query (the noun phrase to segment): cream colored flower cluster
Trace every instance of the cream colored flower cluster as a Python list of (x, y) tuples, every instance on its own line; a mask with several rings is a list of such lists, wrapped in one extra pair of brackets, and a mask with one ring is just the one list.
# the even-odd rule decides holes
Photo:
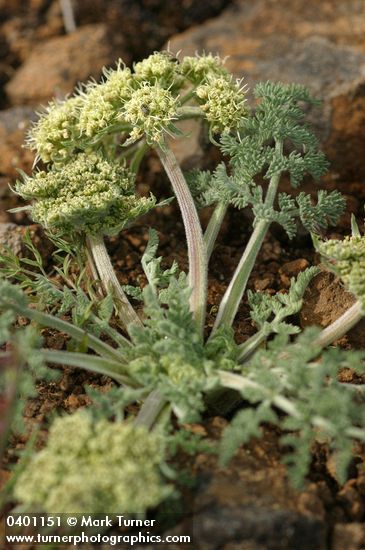
[(184, 94), (189, 94), (189, 106), (196, 102), (216, 133), (237, 127), (245, 113), (244, 89), (233, 80), (218, 56), (208, 55), (184, 57), (181, 62), (168, 52), (156, 52), (146, 59), (135, 64), (132, 72), (120, 60), (114, 70), (105, 70), (101, 83), (91, 82), (77, 91), (75, 95), (62, 102), (52, 102), (33, 127), (28, 142), (30, 146), (44, 162), (62, 162), (69, 156), (80, 150), (89, 150), (101, 145), (107, 136), (120, 136), (127, 144), (145, 137), (150, 145), (161, 143), (164, 133), (174, 132), (173, 123), (179, 118), (179, 109), (184, 103)]
[(31, 209), (32, 218), (47, 228), (59, 230), (66, 233), (79, 232), (86, 232), (92, 234), (114, 234), (138, 217), (153, 208), (155, 204), (155, 198), (145, 198), (136, 196), (134, 192), (134, 179), (129, 171), (117, 161), (112, 162), (107, 160), (97, 153), (79, 153), (63, 166), (54, 166), (47, 172), (38, 170), (33, 177), (25, 176), (24, 181), (17, 181), (16, 191), (24, 198), (34, 200)]
[(245, 116), (246, 112), (244, 89), (241, 85), (241, 81), (235, 81), (232, 76), (221, 76), (214, 75), (206, 77), (206, 83), (197, 87), (196, 94), (202, 103), (201, 107), (205, 113), (207, 119), (211, 124), (213, 133), (228, 131), (232, 128), (238, 127), (240, 123)]
[(129, 423), (113, 423), (103, 419), (94, 423), (90, 414), (85, 411), (79, 411), (71, 415), (57, 418), (50, 429), (47, 446), (32, 457), (17, 481), (14, 492), (16, 498), (27, 508), (34, 512), (39, 510), (48, 513), (113, 513), (120, 511), (127, 513), (144, 513), (147, 509), (158, 505), (165, 497), (169, 491), (162, 483), (158, 468), (165, 458), (160, 438), (150, 433), (143, 427), (135, 427)]

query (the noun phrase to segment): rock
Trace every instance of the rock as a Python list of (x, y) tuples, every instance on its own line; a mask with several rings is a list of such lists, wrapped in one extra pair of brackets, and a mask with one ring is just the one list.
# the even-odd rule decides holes
[(43, 260), (47, 261), (55, 247), (50, 240), (45, 237), (43, 230), (40, 225), (34, 224), (27, 226), (21, 226), (14, 223), (0, 223), (0, 250), (2, 245), (11, 249), (14, 254), (23, 257), (33, 258), (31, 251), (29, 251), (24, 242), (24, 237), (28, 232), (32, 242), (42, 256)]
[(195, 51), (219, 53), (223, 57), (230, 56), (226, 61), (227, 68), (240, 77), (244, 76), (251, 89), (257, 81), (272, 80), (305, 84), (315, 96), (323, 99), (323, 106), (309, 109), (309, 116), (335, 171), (343, 177), (365, 177), (365, 164), (362, 159), (365, 143), (365, 48), (363, 37), (365, 26), (365, 4), (354, 0), (336, 0), (321, 2), (302, 0), (254, 0), (250, 2), (240, 0), (217, 17), (171, 38), (169, 42), (172, 51), (182, 51), (182, 55), (192, 55)]
[[(313, 326), (326, 327), (342, 315), (355, 301), (354, 295), (346, 291), (338, 279), (330, 272), (324, 270), (313, 279), (305, 293), (303, 306), (300, 315), (300, 322), (302, 327)], [(349, 343), (354, 347), (359, 348), (363, 348), (365, 343), (364, 338), (365, 320), (363, 318), (348, 334), (346, 339), (340, 339), (341, 343)]]
[(232, 542), (240, 542), (239, 548), (257, 550), (291, 550), (295, 548), (299, 550), (324, 550), (326, 546), (323, 525), (321, 521), (306, 517), (292, 512), (270, 508), (250, 506), (235, 507), (212, 504), (201, 513), (194, 516), (194, 543), (199, 545), (197, 547), (206, 550), (217, 550)]
[(365, 525), (362, 523), (351, 523), (349, 524), (337, 523), (334, 528), (333, 541), (332, 550), (361, 550), (364, 548), (365, 536)]
[(31, 170), (34, 158), (34, 154), (23, 146), (26, 134), (30, 126), (31, 121), (37, 118), (33, 108), (20, 106), (0, 111), (0, 176), (5, 176), (14, 177), (19, 175), (17, 168), (21, 167), (24, 171)]
[(22, 252), (24, 247), (23, 243), (23, 239), (22, 228), (13, 223), (0, 223), (0, 247), (5, 246), (11, 249), (14, 254), (18, 255)]
[(291, 277), (296, 277), (302, 271), (309, 267), (309, 263), (306, 259), (302, 258), (300, 259), (294, 260), (286, 263), (279, 269), (279, 273), (281, 281), (285, 286), (289, 287), (291, 282)]
[[(278, 435), (273, 431), (263, 428), (263, 438), (252, 440), (238, 450), (228, 466), (224, 468), (219, 467), (214, 456), (201, 453), (196, 457), (192, 470), (197, 478), (197, 486), (194, 492), (193, 501), (188, 503), (189, 509), (193, 504), (193, 537), (194, 547), (204, 550), (213, 550), (235, 548), (246, 550), (323, 550), (327, 547), (324, 508), (314, 484), (301, 493), (296, 492), (288, 482), (285, 468), (280, 462), (280, 455), (278, 451)], [(205, 427), (210, 437), (218, 438), (227, 424), (226, 420), (216, 417), (210, 419)], [(183, 522), (173, 530), (173, 534), (188, 534), (188, 520)]]
[[(79, 81), (84, 81), (91, 77), (99, 78), (102, 66), (114, 63), (120, 52), (114, 50), (108, 27), (102, 24), (84, 26), (73, 33), (68, 35), (49, 39), (36, 46), (29, 57), (17, 71), (14, 76), (6, 85), (6, 92), (12, 104), (35, 104), (49, 100), (56, 95), (61, 97), (70, 92)], [(129, 62), (128, 56), (124, 56), (125, 61)]]
[(363, 496), (359, 494), (358, 490), (356, 488), (356, 479), (351, 479), (345, 484), (339, 492), (337, 496), (340, 500), (347, 512), (352, 521), (361, 521), (364, 515), (365, 507)]

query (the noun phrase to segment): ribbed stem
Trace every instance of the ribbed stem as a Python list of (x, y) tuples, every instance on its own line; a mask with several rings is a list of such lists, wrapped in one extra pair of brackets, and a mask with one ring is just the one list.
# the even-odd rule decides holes
[[(265, 237), (268, 229), (270, 225), (270, 221), (260, 220), (257, 224), (250, 238), (242, 257), (230, 283), (222, 299), (215, 322), (212, 333), (221, 325), (231, 326), (235, 317), (247, 285), (248, 280)], [(271, 178), (268, 188), (264, 204), (265, 208), (272, 208), (275, 199), (280, 178), (280, 172)], [(282, 146), (279, 142), (276, 147), (281, 150)]]
[(207, 252), (207, 261), (209, 262), (220, 229), (225, 215), (227, 211), (228, 205), (225, 203), (218, 203), (214, 210), (210, 219), (206, 230), (204, 234), (204, 241), (206, 246)]
[(195, 204), (186, 181), (174, 155), (167, 145), (157, 146), (157, 152), (164, 168), (169, 178), (177, 199), (181, 212), (185, 229), (188, 250), (189, 268), (189, 284), (192, 290), (190, 301), (190, 307), (201, 333), (203, 332), (205, 318), (207, 287), (207, 259), (206, 250), (201, 227)]
[(93, 335), (84, 330), (79, 328), (72, 324), (57, 317), (34, 310), (27, 307), (22, 307), (16, 304), (9, 304), (8, 307), (14, 310), (16, 313), (36, 322), (45, 327), (51, 328), (67, 334), (77, 341), (82, 343), (100, 355), (109, 359), (120, 361), (121, 357), (118, 351), (113, 348)]
[(46, 349), (41, 349), (38, 353), (46, 362), (63, 365), (67, 365), (107, 376), (115, 380), (120, 383), (130, 386), (134, 385), (127, 374), (121, 373), (123, 366), (118, 362), (95, 356), (82, 353), (62, 351)]
[(313, 347), (324, 348), (336, 340), (343, 336), (361, 320), (364, 315), (364, 312), (359, 301), (357, 302), (341, 315), (338, 319), (322, 330), (318, 337), (313, 342)]
[(235, 317), (247, 285), (248, 280), (265, 237), (270, 224), (270, 222), (264, 221), (260, 221), (256, 226), (252, 234), (231, 281), (221, 301), (213, 329), (212, 333), (221, 325), (231, 326)]
[(153, 426), (158, 417), (162, 411), (166, 403), (166, 399), (162, 396), (158, 390), (153, 390), (148, 396), (144, 402), (134, 422), (134, 426), (144, 426), (150, 430)]
[(115, 299), (117, 308), (120, 318), (126, 330), (130, 324), (133, 324), (142, 326), (142, 322), (134, 310), (120, 284), (118, 280), (113, 267), (102, 236), (95, 236), (87, 235), (87, 244), (92, 255), (100, 279), (106, 292), (112, 292)]
[(245, 362), (254, 352), (266, 339), (269, 336), (266, 330), (261, 329), (256, 333), (245, 341), (244, 343), (239, 345), (240, 353), (238, 357), (238, 362), (241, 363)]

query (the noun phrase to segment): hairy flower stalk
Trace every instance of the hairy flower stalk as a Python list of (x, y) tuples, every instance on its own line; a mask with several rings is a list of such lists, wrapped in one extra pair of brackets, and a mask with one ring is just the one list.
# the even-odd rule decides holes
[(197, 324), (202, 332), (204, 327), (206, 303), (207, 285), (207, 255), (201, 227), (195, 204), (186, 181), (173, 153), (166, 144), (157, 147), (156, 149), (162, 164), (169, 178), (176, 196), (181, 212), (185, 229), (188, 249), (189, 267), (189, 284), (192, 290), (190, 301), (190, 306)]
[(111, 262), (102, 236), (95, 236), (87, 235), (87, 243), (92, 256), (100, 279), (104, 287), (106, 292), (113, 292), (120, 319), (124, 325), (127, 330), (130, 324), (136, 324), (142, 327), (142, 322), (133, 308), (129, 301), (118, 280)]
[[(247, 285), (248, 280), (265, 237), (271, 222), (263, 219), (257, 223), (231, 281), (222, 299), (212, 332), (213, 334), (220, 325), (231, 326), (235, 317)], [(266, 196), (264, 206), (269, 209), (273, 206), (277, 191), (281, 173), (280, 172), (275, 174), (271, 177)], [(282, 142), (276, 141), (276, 150), (282, 151)]]
[(364, 314), (363, 306), (360, 301), (357, 301), (336, 320), (324, 329), (321, 332), (317, 338), (313, 341), (313, 346), (322, 348), (326, 347), (336, 340), (342, 337), (350, 330), (363, 318)]

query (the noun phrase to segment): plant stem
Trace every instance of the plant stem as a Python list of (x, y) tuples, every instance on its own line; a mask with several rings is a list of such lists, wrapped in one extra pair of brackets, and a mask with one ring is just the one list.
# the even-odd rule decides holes
[(206, 247), (203, 238), (201, 226), (195, 204), (185, 179), (173, 153), (165, 143), (156, 148), (162, 164), (169, 178), (176, 196), (181, 212), (185, 229), (188, 250), (189, 266), (189, 284), (192, 290), (190, 301), (190, 307), (201, 333), (203, 332), (205, 317), (207, 286), (207, 260)]
[(348, 331), (360, 321), (365, 314), (359, 301), (358, 301), (346, 311), (335, 321), (321, 331), (318, 337), (314, 340), (313, 345), (315, 347), (323, 348), (345, 335)]
[(109, 377), (120, 383), (130, 386), (134, 385), (130, 378), (126, 374), (120, 373), (123, 366), (118, 362), (95, 356), (82, 353), (62, 351), (46, 349), (38, 350), (40, 355), (46, 362), (75, 367), (101, 374)]
[(17, 394), (22, 366), (15, 350), (13, 349), (9, 352), (0, 353), (0, 377), (6, 382), (2, 396), (2, 407), (0, 423), (0, 459), (2, 458), (5, 451), (17, 400)]
[(162, 396), (158, 390), (154, 390), (148, 395), (135, 419), (134, 424), (136, 426), (144, 426), (150, 430), (163, 409), (166, 403), (166, 399)]
[(188, 101), (194, 97), (197, 86), (194, 86), (193, 88), (188, 91), (185, 95), (180, 97), (180, 104), (183, 105), (188, 102)]
[[(222, 299), (213, 328), (212, 333), (221, 325), (231, 326), (235, 317), (246, 288), (247, 283), (266, 234), (271, 222), (262, 218), (256, 225), (237, 268), (229, 285)], [(274, 202), (276, 195), (281, 173), (277, 173), (271, 177), (264, 203), (264, 207), (269, 209), (273, 207)], [(282, 145), (278, 142), (275, 147), (281, 151)]]
[(108, 359), (112, 359), (116, 361), (120, 361), (121, 357), (118, 351), (88, 332), (75, 326), (68, 322), (51, 315), (47, 314), (25, 307), (21, 307), (16, 304), (9, 304), (8, 307), (12, 309), (17, 313), (30, 319), (45, 327), (52, 328), (65, 333), (72, 337), (75, 340), (82, 343), (100, 355)]
[(138, 171), (142, 160), (145, 154), (149, 147), (147, 143), (144, 140), (139, 143), (138, 142), (137, 148), (131, 162), (130, 167), (131, 171), (136, 175)]
[(181, 120), (195, 118), (204, 116), (204, 113), (200, 107), (192, 106), (186, 106), (184, 107), (180, 107), (177, 111), (177, 115), (179, 120)]
[(256, 226), (252, 234), (242, 257), (231, 281), (222, 299), (213, 328), (212, 333), (221, 325), (231, 326), (235, 317), (247, 285), (248, 280), (268, 229), (270, 223), (265, 220), (261, 220)]
[(240, 353), (238, 357), (238, 363), (244, 363), (253, 353), (266, 339), (268, 336), (267, 330), (261, 329), (259, 331), (245, 341), (243, 344), (239, 345)]
[(69, 34), (75, 31), (76, 29), (76, 25), (73, 8), (71, 0), (59, 0), (63, 19), (65, 29), (67, 34)]
[[(240, 375), (225, 371), (218, 371), (221, 384), (226, 387), (242, 392), (247, 388), (253, 388), (262, 390), (266, 389), (260, 384)], [(295, 404), (285, 396), (281, 395), (272, 396), (270, 390), (267, 390), (268, 397), (274, 406), (280, 409), (287, 414), (291, 416), (300, 419), (304, 417)], [(334, 429), (333, 424), (328, 419), (318, 416), (313, 416), (311, 420), (312, 425), (319, 428), (324, 428), (330, 431)], [(349, 436), (363, 440), (365, 439), (365, 430), (351, 426), (344, 431)]]
[(118, 312), (121, 320), (126, 330), (130, 324), (142, 326), (142, 322), (134, 310), (120, 284), (115, 273), (102, 236), (95, 236), (87, 235), (87, 244), (92, 255), (100, 279), (106, 292), (113, 292), (116, 302)]
[(206, 230), (204, 234), (204, 241), (206, 246), (207, 252), (207, 261), (209, 262), (211, 255), (213, 251), (215, 242), (222, 224), (224, 217), (227, 211), (228, 205), (222, 202), (218, 203), (214, 210), (210, 219)]

